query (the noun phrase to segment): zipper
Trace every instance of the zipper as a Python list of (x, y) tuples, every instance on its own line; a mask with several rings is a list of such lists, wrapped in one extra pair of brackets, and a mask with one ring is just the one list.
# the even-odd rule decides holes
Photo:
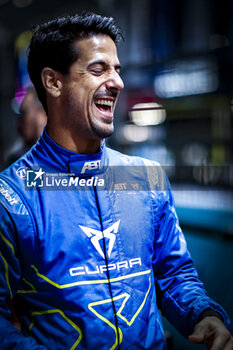
[[(113, 309), (115, 322), (117, 337), (117, 345), (118, 343), (117, 349), (120, 350), (120, 338), (118, 326), (118, 321), (116, 313), (116, 308), (113, 299), (113, 295), (112, 288), (110, 282), (110, 275), (108, 265), (108, 260), (106, 246), (104, 236), (103, 238), (103, 248), (104, 252), (105, 264), (107, 268), (107, 272), (106, 270), (107, 275), (109, 291), (112, 303), (112, 307)], [(101, 213), (99, 200), (98, 198), (96, 186), (93, 186), (94, 190), (95, 197), (98, 213), (101, 227), (101, 231), (103, 235), (104, 228), (103, 227), (103, 223)]]

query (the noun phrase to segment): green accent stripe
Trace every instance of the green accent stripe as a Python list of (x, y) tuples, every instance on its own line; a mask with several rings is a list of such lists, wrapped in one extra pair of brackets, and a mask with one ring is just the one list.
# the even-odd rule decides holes
[(149, 286), (144, 299), (142, 303), (130, 321), (129, 321), (120, 313), (122, 312), (124, 308), (126, 303), (130, 297), (130, 295), (126, 293), (126, 297), (123, 303), (122, 304), (121, 308), (118, 310), (117, 315), (118, 316), (127, 323), (128, 326), (131, 326), (144, 306), (148, 295), (151, 288), (151, 279), (149, 275)]
[[(117, 329), (115, 325), (113, 324), (106, 318), (94, 309), (94, 307), (108, 303), (112, 303), (114, 301), (119, 300), (124, 298), (123, 302), (120, 308), (116, 314), (119, 317), (130, 327), (134, 322), (140, 312), (144, 306), (150, 290), (151, 288), (151, 279), (149, 275), (149, 286), (144, 298), (141, 304), (129, 322), (121, 313), (125, 307), (126, 303), (130, 298), (131, 297), (128, 293), (124, 293), (115, 297), (90, 303), (88, 306), (89, 310), (93, 313), (100, 319), (113, 329), (115, 333), (116, 339), (115, 337), (115, 342), (111, 347), (109, 350), (113, 350), (117, 347), (118, 343), (117, 338)], [(120, 337), (119, 342), (119, 346), (122, 342), (123, 338), (123, 334), (120, 328), (118, 326), (118, 332)]]
[(99, 284), (103, 284), (108, 283), (115, 282), (131, 278), (144, 275), (152, 273), (151, 272), (151, 270), (148, 270), (123, 276), (115, 278), (110, 279), (94, 280), (82, 281), (70, 283), (62, 285), (59, 284), (53, 281), (47, 277), (39, 273), (38, 269), (33, 265), (30, 266), (35, 270), (35, 271), (38, 277), (42, 278), (44, 280), (48, 283), (59, 289), (63, 289), (72, 287), (80, 285), (86, 285)]
[(35, 293), (37, 292), (34, 286), (24, 278), (21, 279), (25, 282), (25, 283), (31, 287), (31, 290), (17, 290), (17, 293), (22, 294), (31, 293)]
[(1, 258), (2, 257), (5, 267), (5, 275), (6, 281), (9, 289), (11, 300), (13, 297), (12, 291), (11, 289), (9, 279), (9, 270), (7, 261), (5, 259), (1, 253), (0, 254)]
[(6, 238), (4, 236), (0, 230), (0, 236), (3, 240), (11, 249), (14, 255), (15, 255), (15, 251), (14, 247), (10, 241)]
[[(119, 346), (122, 342), (123, 336), (122, 332), (120, 328), (115, 326), (115, 325), (102, 315), (97, 312), (93, 307), (93, 306), (97, 306), (103, 304), (109, 303), (120, 298), (121, 298), (121, 296), (101, 301), (90, 303), (88, 306), (89, 310), (93, 313), (100, 319), (113, 329), (115, 333), (115, 341), (114, 343), (109, 350), (113, 350), (117, 347), (118, 343), (118, 339), (117, 335), (118, 334), (119, 334)], [(118, 333), (117, 333), (117, 329), (118, 331)]]
[[(70, 319), (68, 318), (62, 310), (56, 309), (53, 309), (49, 310), (34, 312), (31, 314), (32, 316), (41, 315), (51, 314), (55, 313), (59, 313), (67, 322), (68, 323), (79, 333), (79, 337), (78, 338), (69, 350), (73, 350), (76, 349), (82, 339), (82, 332), (80, 328)], [(34, 318), (31, 324), (30, 324), (29, 329), (31, 332), (32, 327), (34, 326), (35, 320)]]

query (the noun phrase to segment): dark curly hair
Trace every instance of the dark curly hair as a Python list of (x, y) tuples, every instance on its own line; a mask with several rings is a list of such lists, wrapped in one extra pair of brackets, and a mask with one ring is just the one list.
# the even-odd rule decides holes
[(80, 15), (66, 15), (36, 26), (33, 29), (33, 33), (28, 50), (28, 70), (31, 80), (34, 85), (40, 100), (46, 112), (47, 112), (46, 93), (41, 80), (41, 72), (44, 67), (49, 67), (65, 75), (69, 73), (70, 66), (77, 60), (79, 54), (77, 49), (75, 48), (74, 43), (77, 40), (90, 37), (97, 34), (103, 34), (107, 35), (117, 44), (123, 37), (119, 28), (114, 22), (113, 18), (109, 17), (105, 17), (92, 13), (84, 13)]

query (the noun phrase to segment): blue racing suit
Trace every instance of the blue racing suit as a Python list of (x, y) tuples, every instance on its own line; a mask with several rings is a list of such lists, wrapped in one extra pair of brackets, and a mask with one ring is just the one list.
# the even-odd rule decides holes
[[(208, 296), (199, 280), (179, 225), (167, 179), (159, 165), (138, 157), (129, 157), (107, 148), (103, 142), (99, 153), (92, 155), (76, 154), (57, 145), (45, 132), (33, 148), (0, 175), (0, 262), (1, 269), (0, 282), (0, 349), (51, 350), (96, 349), (106, 350), (167, 349), (159, 310), (185, 336), (192, 333), (200, 314), (206, 309), (211, 308), (220, 314), (226, 325), (229, 321), (225, 311)], [(11, 326), (9, 319), (11, 314), (8, 306), (11, 299), (15, 301), (15, 307), (22, 326), (22, 333)]]

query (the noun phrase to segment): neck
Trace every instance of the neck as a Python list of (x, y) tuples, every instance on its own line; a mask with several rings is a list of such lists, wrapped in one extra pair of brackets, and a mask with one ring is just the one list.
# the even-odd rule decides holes
[(99, 140), (87, 139), (79, 135), (72, 135), (72, 134), (69, 130), (65, 129), (60, 129), (58, 130), (50, 125), (49, 121), (46, 128), (47, 134), (60, 146), (70, 151), (81, 154), (94, 154), (99, 152), (102, 140)]

